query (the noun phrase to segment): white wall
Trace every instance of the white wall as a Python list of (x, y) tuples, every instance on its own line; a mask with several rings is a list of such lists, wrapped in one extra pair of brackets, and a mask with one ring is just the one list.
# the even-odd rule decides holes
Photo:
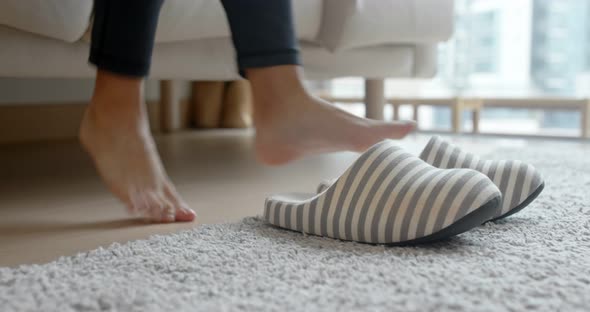
[(532, 13), (532, 0), (521, 0), (517, 1), (507, 0), (498, 0), (492, 1), (480, 0), (475, 2), (474, 1), (473, 12), (487, 12), (492, 11), (497, 12), (499, 20), (498, 21), (499, 42), (498, 47), (498, 67), (496, 72), (489, 74), (475, 74), (471, 76), (472, 88), (501, 90), (509, 94), (511, 90), (527, 90), (531, 88), (530, 71), (531, 35)]

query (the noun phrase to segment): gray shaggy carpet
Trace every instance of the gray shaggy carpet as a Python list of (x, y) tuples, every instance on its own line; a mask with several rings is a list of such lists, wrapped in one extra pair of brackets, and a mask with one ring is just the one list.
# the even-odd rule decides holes
[(22, 266), (14, 269), (0, 267), (0, 311), (7, 311), (281, 311), (504, 311), (540, 310), (551, 311), (588, 311), (590, 300), (590, 166), (588, 147), (566, 152), (545, 144), (528, 150), (509, 150), (494, 154), (492, 158), (516, 158), (529, 160), (542, 171), (546, 180), (546, 189), (530, 207), (504, 221), (487, 224), (455, 238), (429, 246), (394, 248), (353, 243), (304, 235), (271, 227), (257, 218), (248, 218), (239, 223), (203, 226), (177, 234), (162, 236), (96, 250), (43, 265)]

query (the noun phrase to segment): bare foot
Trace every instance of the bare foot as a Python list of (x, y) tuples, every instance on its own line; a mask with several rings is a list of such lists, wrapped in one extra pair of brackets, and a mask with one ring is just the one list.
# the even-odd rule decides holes
[(140, 92), (129, 95), (129, 89), (123, 85), (127, 82), (118, 83), (116, 89), (105, 92), (102, 88), (117, 79), (128, 79), (117, 77), (108, 77), (106, 82), (98, 74), (97, 79), (97, 86), (92, 101), (86, 111), (80, 129), (80, 139), (84, 147), (93, 159), (96, 166), (105, 183), (113, 193), (126, 204), (130, 213), (144, 217), (149, 220), (157, 222), (192, 221), (195, 217), (195, 213), (183, 201), (168, 178), (163, 168), (150, 132), (144, 107)]
[(415, 123), (411, 121), (388, 122), (372, 120), (358, 117), (348, 113), (320, 99), (310, 97), (290, 104), (297, 108), (284, 115), (278, 115), (274, 118), (256, 124), (256, 147), (257, 157), (266, 164), (277, 165), (286, 163), (306, 155), (339, 151), (363, 151), (376, 143), (385, 139), (402, 139), (415, 128)]
[(310, 95), (301, 84), (299, 69), (294, 66), (279, 66), (262, 69), (249, 70), (247, 74), (252, 86), (255, 107), (256, 147), (257, 158), (264, 163), (272, 165), (283, 164), (304, 156), (319, 153), (342, 151), (363, 151), (376, 143), (385, 139), (401, 139), (415, 129), (415, 122), (409, 121), (386, 122), (361, 118), (348, 113), (323, 100)]

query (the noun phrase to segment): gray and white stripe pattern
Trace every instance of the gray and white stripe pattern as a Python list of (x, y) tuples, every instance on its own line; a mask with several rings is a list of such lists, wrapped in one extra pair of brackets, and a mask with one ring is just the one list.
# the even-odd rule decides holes
[(443, 169), (458, 168), (467, 168), (476, 170), (488, 176), (502, 192), (503, 198), (500, 209), (494, 219), (500, 218), (519, 206), (524, 202), (540, 187), (544, 184), (542, 177), (536, 169), (531, 165), (519, 160), (502, 160), (498, 161), (488, 160), (483, 160), (472, 154), (463, 151), (457, 147), (445, 141), (437, 136), (433, 136), (422, 152), (420, 158), (431, 165), (435, 167)]
[(445, 229), (470, 213), (499, 197), (500, 193), (496, 186), (484, 175), (473, 170), (465, 169), (442, 170), (433, 167), (396, 146), (393, 141), (387, 140), (375, 145), (359, 157), (343, 175), (319, 194), (297, 194), (275, 195), (266, 199), (264, 217), (271, 224), (292, 230), (339, 239), (381, 244), (400, 243), (424, 237)]

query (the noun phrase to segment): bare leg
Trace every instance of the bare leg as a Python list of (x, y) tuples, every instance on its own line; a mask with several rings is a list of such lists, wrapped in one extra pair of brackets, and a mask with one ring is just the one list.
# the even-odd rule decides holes
[(246, 74), (252, 86), (254, 101), (254, 119), (256, 130), (256, 148), (257, 156), (262, 162), (273, 165), (283, 164), (309, 154), (347, 150), (352, 151), (362, 151), (374, 144), (384, 139), (401, 139), (415, 128), (415, 123), (410, 121), (400, 122), (388, 122), (372, 120), (357, 117), (339, 109), (328, 103), (310, 94), (303, 86), (300, 67), (293, 65), (284, 65), (271, 67), (247, 69)]
[(143, 79), (123, 76), (100, 70), (97, 73), (94, 93), (81, 124), (80, 139), (83, 145), (94, 161), (97, 168), (105, 183), (114, 194), (126, 204), (130, 213), (142, 216), (150, 220), (158, 222), (192, 221), (196, 215), (182, 200), (167, 176), (162, 165), (150, 132), (143, 97)]

